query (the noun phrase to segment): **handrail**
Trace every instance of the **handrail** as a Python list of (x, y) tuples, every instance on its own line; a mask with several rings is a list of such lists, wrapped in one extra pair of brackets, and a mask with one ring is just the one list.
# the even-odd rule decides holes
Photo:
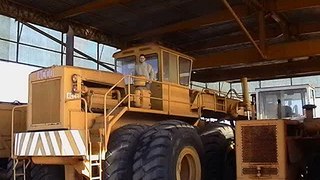
[[(107, 119), (115, 110), (117, 108), (130, 96), (130, 92), (128, 92), (128, 94), (118, 102), (118, 104), (116, 105), (110, 110), (108, 114), (107, 113), (107, 107), (106, 109), (107, 103), (107, 96), (116, 86), (117, 88), (117, 85), (121, 83), (126, 77), (131, 77), (129, 76), (124, 76), (116, 83), (105, 93), (104, 98), (104, 131), (107, 129)], [(105, 136), (104, 137), (104, 146), (106, 147), (107, 140)], [(130, 91), (130, 87), (128, 87), (128, 88)], [(130, 84), (128, 85), (130, 86)], [(104, 133), (106, 132), (104, 132), (102, 132)]]
[(14, 115), (15, 109), (20, 108), (26, 107), (29, 105), (18, 105), (20, 106), (15, 106), (12, 108), (11, 117), (12, 118), (11, 121), (11, 157), (13, 160), (14, 156), (14, 147), (13, 149), (14, 145)]
[[(116, 109), (117, 108), (121, 105), (119, 104), (122, 104), (125, 100), (126, 99), (131, 95), (129, 94), (127, 94), (116, 106), (112, 108), (112, 109), (104, 118), (104, 130), (108, 129), (107, 128), (107, 117), (109, 117)], [(107, 145), (106, 142), (106, 137), (104, 137), (105, 147)]]
[(116, 108), (120, 106), (120, 104), (124, 102), (124, 100), (128, 98), (129, 96), (129, 94), (128, 94), (121, 100), (120, 100), (118, 104), (110, 111), (108, 111), (110, 112), (106, 115), (109, 116), (114, 112)]
[[(85, 145), (87, 150), (88, 148), (88, 140), (89, 142), (88, 134), (89, 134), (88, 130), (89, 132), (88, 127), (88, 107), (86, 99), (82, 98), (80, 99), (84, 102), (85, 108)], [(86, 151), (86, 159), (88, 159), (88, 151)]]
[[(106, 116), (107, 112), (106, 107), (106, 99), (108, 98), (106, 98), (109, 93), (119, 84), (120, 84), (120, 82), (124, 80), (127, 76), (124, 76), (116, 83), (105, 93), (104, 98), (104, 120), (105, 122), (107, 117)], [(129, 93), (130, 95), (130, 92)]]

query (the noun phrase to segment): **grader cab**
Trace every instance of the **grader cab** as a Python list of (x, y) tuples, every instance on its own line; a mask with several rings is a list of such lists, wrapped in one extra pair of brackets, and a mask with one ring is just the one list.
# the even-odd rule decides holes
[(315, 93), (313, 88), (308, 85), (297, 85), (299, 86), (265, 88), (257, 89), (256, 93), (257, 101), (257, 114), (258, 120), (242, 121), (238, 121), (236, 125), (236, 135), (237, 179), (241, 179), (245, 180), (252, 179), (271, 179), (278, 180), (289, 179), (287, 180), (295, 179), (314, 180), (319, 179), (320, 140), (319, 136), (320, 126), (320, 118), (314, 118), (315, 114), (314, 110), (315, 106)]
[[(203, 162), (205, 158), (206, 144), (212, 141), (205, 137), (212, 132), (216, 133), (227, 132), (229, 144), (233, 137), (233, 129), (226, 125), (211, 125), (209, 129), (200, 119), (206, 117), (221, 119), (236, 119), (247, 118), (243, 102), (239, 99), (228, 97), (220, 92), (208, 89), (198, 90), (189, 89), (193, 58), (167, 48), (152, 44), (123, 50), (113, 55), (116, 60), (116, 72), (106, 72), (76, 67), (64, 66), (55, 66), (38, 70), (29, 75), (29, 96), (27, 126), (26, 132), (14, 133), (14, 139), (13, 154), (14, 164), (18, 165), (21, 161), (28, 162), (32, 167), (23, 172), (32, 171), (23, 175), (35, 180), (38, 174), (34, 171), (40, 168), (47, 170), (44, 175), (49, 177), (52, 173), (61, 172), (54, 175), (59, 179), (74, 179), (78, 176), (83, 176), (90, 179), (111, 179), (115, 177), (122, 177), (126, 179), (139, 179), (143, 177), (185, 180), (200, 180), (202, 175), (209, 176), (211, 172), (205, 172)], [(140, 54), (145, 54), (146, 62), (150, 64), (154, 70), (156, 78), (152, 80), (134, 74), (135, 64)], [(17, 168), (22, 166), (14, 166), (14, 172), (18, 172)], [(195, 130), (197, 125), (201, 131)], [(18, 178), (19, 174), (14, 173)]]

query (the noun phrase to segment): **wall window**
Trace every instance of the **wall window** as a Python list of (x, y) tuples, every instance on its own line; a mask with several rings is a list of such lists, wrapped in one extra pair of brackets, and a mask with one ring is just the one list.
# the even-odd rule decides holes
[[(37, 69), (43, 67), (48, 67), (54, 65), (66, 65), (66, 58), (65, 47), (61, 44), (38, 32), (24, 25), (15, 19), (0, 15), (0, 75), (8, 80), (7, 75), (11, 73), (20, 72), (24, 72), (26, 73), (15, 74), (15, 76), (10, 76), (10, 82), (19, 82), (12, 85), (20, 85), (18, 86), (6, 86), (2, 89), (5, 94), (4, 96), (0, 97), (0, 101), (12, 101), (7, 98), (23, 102), (27, 101), (28, 76), (31, 70), (24, 71), (25, 64), (28, 69)], [(112, 56), (117, 50), (112, 47), (92, 41), (77, 37), (75, 37), (74, 45), (76, 50), (77, 49), (81, 51), (92, 58), (114, 69), (114, 60)], [(97, 69), (105, 71), (111, 71), (79, 54), (75, 53), (74, 60), (74, 66), (76, 66), (93, 69)], [(32, 25), (60, 41), (66, 42), (66, 36), (64, 33), (51, 29), (36, 25)], [(16, 62), (15, 70), (8, 68), (13, 65), (7, 61)], [(7, 84), (6, 81), (2, 80), (3, 84)], [(10, 69), (12, 71), (6, 71)]]
[(282, 86), (287, 86), (291, 85), (291, 80), (288, 78), (284, 78), (286, 79), (279, 79), (271, 80), (267, 80), (261, 81), (261, 87), (267, 87)]

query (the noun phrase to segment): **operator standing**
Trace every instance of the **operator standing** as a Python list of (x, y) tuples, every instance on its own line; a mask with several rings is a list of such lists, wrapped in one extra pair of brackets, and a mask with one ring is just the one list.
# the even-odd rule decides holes
[(147, 79), (148, 83), (147, 88), (148, 86), (150, 82), (150, 81), (155, 80), (155, 73), (151, 65), (145, 62), (146, 58), (144, 54), (142, 54), (139, 56), (139, 60), (136, 62), (135, 69), (135, 75), (138, 76), (143, 76)]

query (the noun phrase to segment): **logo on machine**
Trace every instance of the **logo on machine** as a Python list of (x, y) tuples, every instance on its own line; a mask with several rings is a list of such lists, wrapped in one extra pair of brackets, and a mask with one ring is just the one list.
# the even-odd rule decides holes
[(71, 92), (67, 92), (66, 97), (66, 99), (80, 99), (81, 98), (80, 94), (75, 94)]
[(54, 73), (52, 69), (44, 69), (40, 71), (39, 71), (36, 73), (37, 79), (42, 80), (42, 79), (46, 79), (54, 77)]

